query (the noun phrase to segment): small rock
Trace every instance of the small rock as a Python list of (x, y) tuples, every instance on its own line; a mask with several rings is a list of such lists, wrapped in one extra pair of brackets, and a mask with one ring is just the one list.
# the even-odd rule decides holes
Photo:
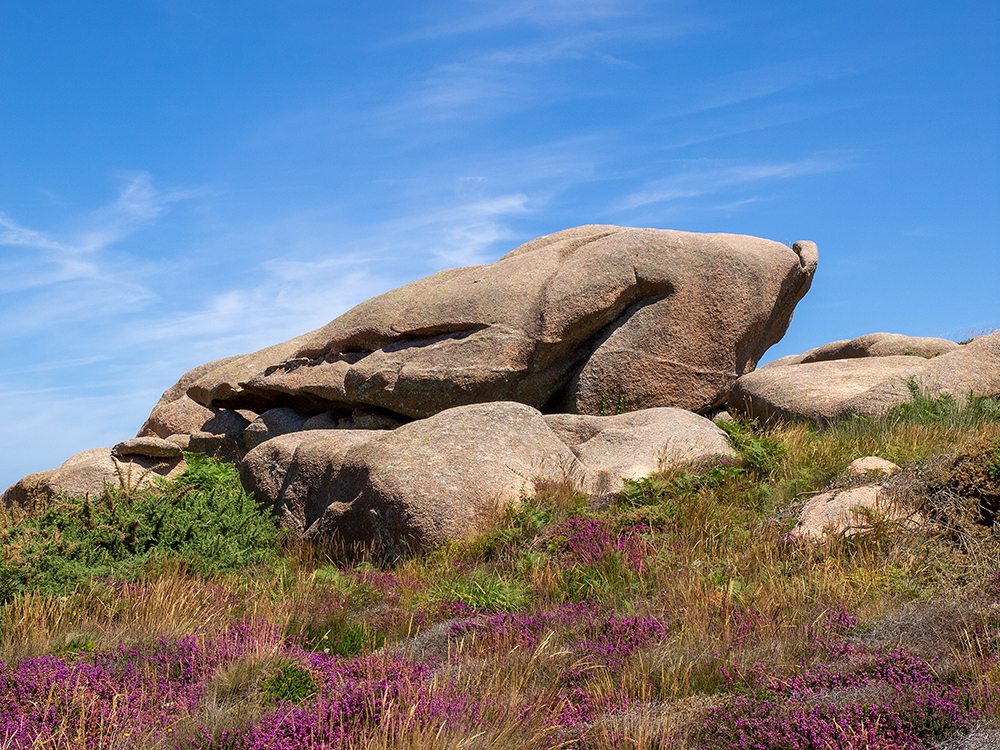
[(339, 429), (340, 416), (332, 412), (325, 412), (309, 418), (303, 424), (303, 430), (316, 430)]
[(112, 455), (118, 457), (133, 455), (166, 458), (180, 458), (183, 454), (182, 448), (172, 441), (156, 437), (137, 437), (119, 443), (112, 448)]
[(892, 462), (875, 456), (869, 456), (856, 459), (846, 468), (846, 474), (863, 475), (871, 473), (879, 473), (888, 476), (900, 471), (900, 467)]
[[(866, 531), (869, 523), (865, 516), (866, 509), (874, 512), (879, 518), (890, 521), (897, 521), (911, 517), (911, 512), (892, 503), (879, 485), (866, 485), (847, 489), (825, 492), (809, 499), (802, 509), (798, 522), (789, 534), (794, 537), (821, 542), (827, 534), (848, 536)], [(912, 517), (913, 523), (918, 523), (919, 519)]]
[(258, 416), (256, 420), (245, 429), (242, 434), (243, 449), (248, 452), (252, 450), (262, 443), (277, 436), (300, 431), (304, 428), (306, 418), (301, 414), (293, 409), (286, 407), (280, 407), (265, 411)]

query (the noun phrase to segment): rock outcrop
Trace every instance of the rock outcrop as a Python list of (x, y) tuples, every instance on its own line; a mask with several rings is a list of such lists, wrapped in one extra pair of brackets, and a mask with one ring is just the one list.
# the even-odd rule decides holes
[(795, 306), (810, 287), (818, 252), (811, 241), (788, 246), (754, 237), (589, 225), (542, 237), (522, 245), (493, 264), (444, 271), (364, 302), (320, 329), (251, 354), (218, 360), (192, 369), (164, 394), (136, 438), (23, 480), (3, 496), (8, 504), (61, 492), (93, 494), (121, 479), (123, 467), (143, 481), (182, 470), (185, 449), (241, 463), (242, 482), (262, 503), (274, 509), (285, 526), (306, 537), (335, 534), (348, 543), (375, 544), (389, 551), (466, 535), (497, 507), (531, 491), (533, 479), (573, 477), (583, 491), (607, 493), (620, 489), (623, 478), (637, 478), (678, 463), (734, 455), (722, 431), (692, 411), (718, 409), (738, 377), (753, 370), (762, 354), (784, 335)]
[(164, 393), (150, 415), (139, 431), (137, 437), (158, 437), (164, 439), (180, 435), (194, 437), (195, 445), (189, 448), (187, 443), (185, 449), (208, 454), (227, 460), (237, 460), (244, 452), (243, 433), (258, 416), (251, 411), (204, 407), (188, 396), (187, 392), (198, 379), (209, 373), (226, 366), (238, 357), (231, 357), (218, 360), (196, 367), (184, 374), (179, 381)]
[(791, 537), (811, 541), (823, 541), (829, 536), (862, 534), (871, 531), (873, 521), (894, 522), (907, 526), (915, 526), (924, 520), (913, 509), (896, 501), (892, 493), (885, 490), (884, 481), (901, 470), (899, 466), (880, 457), (870, 456), (854, 460), (845, 471), (846, 477), (864, 477), (865, 485), (836, 487), (812, 497), (805, 502), (800, 512), (798, 521), (790, 533)]
[(308, 416), (328, 411), (347, 416), (359, 408), (379, 408), (387, 418), (424, 418), (455, 406), (506, 400), (521, 402), (546, 412), (599, 413), (622, 406), (628, 411), (667, 405), (698, 411), (722, 404), (737, 377), (752, 370), (765, 350), (784, 335), (795, 305), (808, 289), (818, 260), (815, 244), (801, 241), (792, 248), (755, 237), (590, 225), (560, 232), (525, 243), (493, 264), (444, 271), (362, 303), (321, 329), (252, 354), (225, 360), (184, 375), (185, 393), (204, 407), (263, 411), (284, 405)]
[(622, 479), (637, 479), (680, 465), (700, 462), (716, 457), (735, 458), (736, 454), (723, 430), (705, 418), (683, 409), (663, 407), (605, 417), (567, 414), (547, 415), (544, 420), (587, 469), (592, 489), (599, 492), (615, 492), (622, 488)]
[[(964, 345), (941, 346), (942, 353), (930, 358), (913, 354), (878, 356), (870, 347), (867, 355), (836, 359), (825, 358), (832, 352), (856, 351), (855, 347), (838, 342), (812, 351), (810, 359), (797, 362), (781, 360), (739, 378), (728, 399), (728, 410), (734, 414), (769, 421), (784, 419), (807, 419), (823, 425), (854, 415), (875, 418), (881, 417), (891, 408), (912, 399), (911, 383), (927, 396), (949, 395), (959, 400), (972, 396), (1000, 396), (1000, 332), (977, 338)], [(914, 342), (940, 341), (935, 339), (908, 339)], [(886, 347), (883, 351), (895, 351), (897, 347)], [(818, 359), (816, 352), (828, 352)]]
[(918, 356), (928, 359), (956, 349), (961, 345), (947, 339), (924, 337), (913, 337), (900, 334), (884, 333), (872, 333), (850, 340), (843, 340), (832, 342), (798, 355), (791, 355), (765, 364), (760, 369), (796, 364), (836, 360), (871, 357), (906, 356)]
[(735, 457), (723, 432), (706, 418), (679, 409), (661, 408), (610, 417), (571, 415), (543, 415), (534, 408), (513, 401), (455, 407), (390, 431), (340, 430), (311, 430), (275, 437), (252, 450), (241, 463), (241, 480), (259, 502), (273, 508), (284, 526), (307, 537), (334, 536), (350, 544), (374, 544), (391, 552), (467, 535), (494, 511), (534, 491), (533, 479), (573, 480), (579, 488), (594, 493), (620, 490), (622, 477), (639, 478), (655, 471), (716, 456)]
[(56, 469), (29, 474), (7, 489), (0, 498), (3, 508), (43, 506), (57, 495), (101, 497), (107, 487), (133, 489), (146, 485), (160, 478), (177, 476), (184, 471), (186, 465), (182, 458), (141, 455), (133, 451), (138, 447), (134, 445), (114, 456), (114, 449), (109, 447), (92, 449), (75, 454)]

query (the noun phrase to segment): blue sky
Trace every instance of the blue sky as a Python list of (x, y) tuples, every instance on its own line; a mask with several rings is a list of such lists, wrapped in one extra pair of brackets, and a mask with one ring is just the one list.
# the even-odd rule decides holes
[(1000, 325), (1000, 96), (1000, 6), (991, 0), (952, 2), (656, 2), (603, 0), (384, 2), (165, 0), (83, 2), (6, 0), (0, 6), (0, 413), (0, 489), (31, 471), (55, 467), (76, 451), (114, 443), (135, 434), (162, 391), (193, 365), (272, 344), (321, 325), (368, 297), (446, 267), (492, 261), (527, 239), (580, 224), (607, 223), (817, 241), (820, 269), (786, 336), (765, 359), (876, 331), (959, 338)]

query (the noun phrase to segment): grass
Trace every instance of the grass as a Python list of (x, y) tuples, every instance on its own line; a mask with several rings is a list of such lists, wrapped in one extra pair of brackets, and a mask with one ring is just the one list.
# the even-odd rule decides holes
[[(540, 485), (536, 495), (498, 513), (476, 536), (409, 557), (393, 567), (330, 557), (324, 550), (285, 538), (242, 492), (231, 467), (194, 456), (184, 477), (146, 489), (91, 500), (64, 498), (40, 514), (5, 518), (0, 615), (0, 747), (9, 748), (666, 748), (918, 748), (975, 731), (1000, 731), (995, 705), (1000, 683), (1000, 550), (987, 511), (1000, 495), (1000, 408), (991, 400), (928, 399), (915, 392), (913, 401), (879, 420), (853, 419), (821, 431), (798, 423), (763, 429), (749, 422), (725, 426), (740, 457), (630, 481), (615, 497), (588, 497), (566, 482)], [(917, 531), (881, 521), (869, 533), (808, 546), (787, 536), (798, 501), (843, 480), (845, 466), (864, 455), (879, 455), (905, 467), (899, 481), (931, 521)]]

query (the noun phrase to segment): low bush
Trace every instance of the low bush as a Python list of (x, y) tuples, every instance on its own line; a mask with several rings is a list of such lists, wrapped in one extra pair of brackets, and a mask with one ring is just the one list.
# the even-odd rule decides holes
[(151, 486), (127, 492), (108, 487), (100, 498), (61, 497), (36, 517), (21, 520), (0, 530), (0, 602), (6, 602), (24, 591), (64, 593), (91, 577), (134, 576), (152, 556), (180, 555), (193, 574), (208, 575), (275, 563), (281, 534), (271, 516), (261, 512), (242, 488), (235, 467), (198, 454), (186, 454), (187, 468), (178, 479), (161, 481)]

